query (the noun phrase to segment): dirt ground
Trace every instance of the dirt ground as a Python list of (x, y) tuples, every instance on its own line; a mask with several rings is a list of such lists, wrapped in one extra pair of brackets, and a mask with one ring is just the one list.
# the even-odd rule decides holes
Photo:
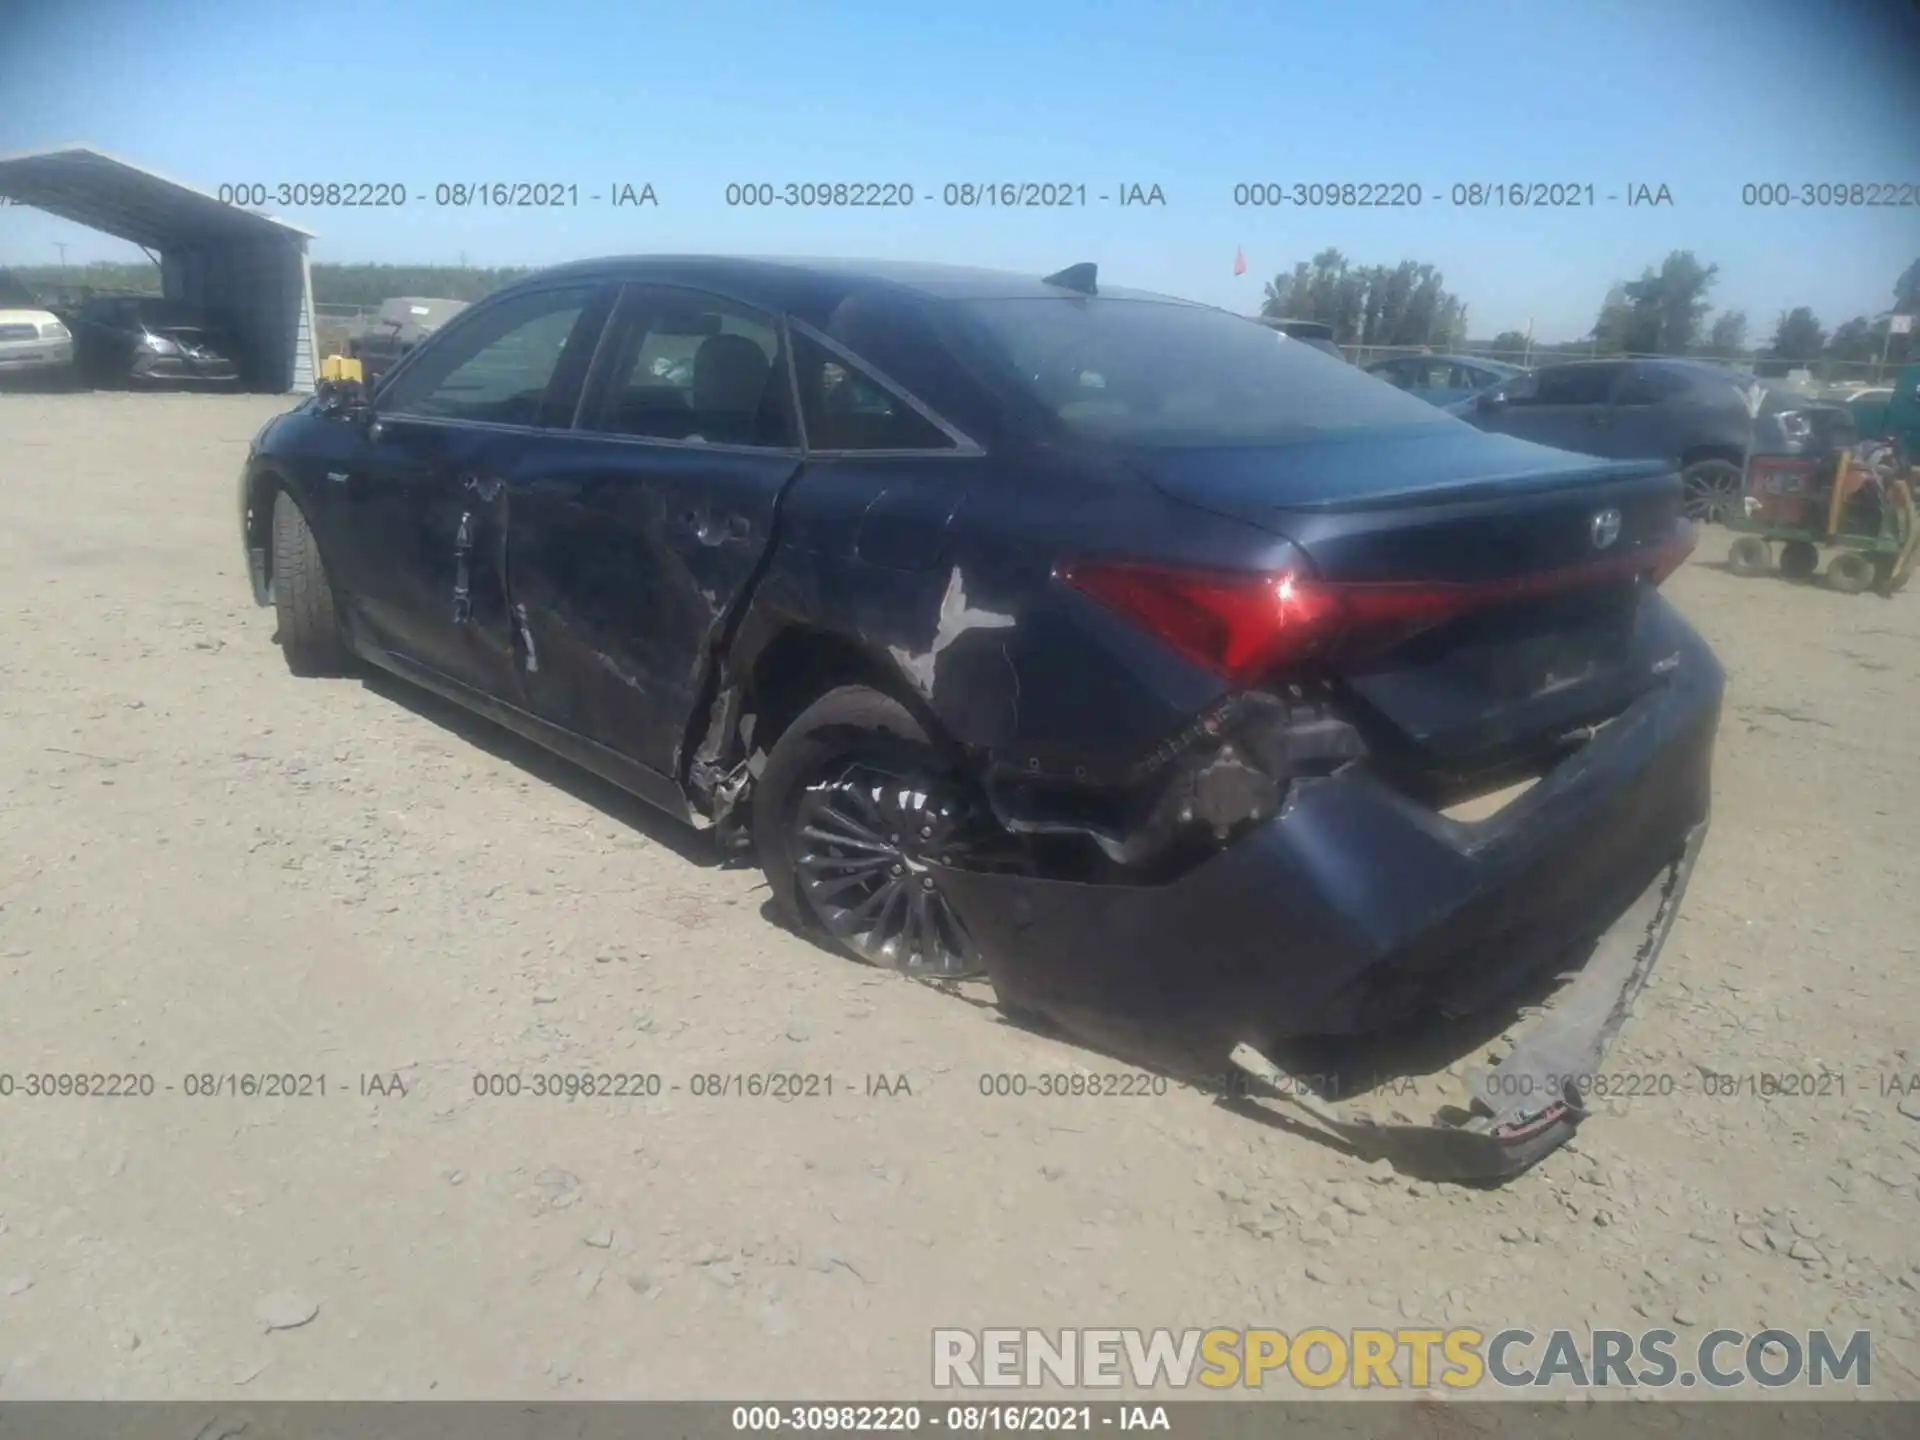
[[(1669, 587), (1729, 667), (1712, 836), (1666, 955), (1608, 1067), (1674, 1091), (1606, 1104), (1571, 1149), (1498, 1192), (1414, 1183), (1180, 1087), (1136, 1098), (986, 1098), (980, 1078), (1125, 1068), (939, 991), (836, 960), (767, 922), (757, 871), (713, 867), (697, 840), (587, 777), (395, 683), (291, 679), (245, 582), (233, 490), (249, 436), (283, 402), (194, 396), (0, 395), (0, 1071), (15, 1079), (0, 1103), (0, 1397), (869, 1397), (929, 1395), (932, 1327), (1432, 1325), (1872, 1330), (1877, 1396), (1920, 1398), (1920, 1093), (1920, 942), (1913, 867), (1920, 807), (1920, 591), (1887, 601), (1726, 575), (1719, 532)], [(660, 1095), (624, 1100), (478, 1096), (476, 1076), (556, 1071), (659, 1075)], [(831, 1075), (830, 1097), (695, 1096), (698, 1075)], [(28, 1097), (29, 1074), (150, 1074), (155, 1093), (121, 1098)], [(1704, 1096), (1699, 1067), (1734, 1076), (1830, 1074), (1817, 1094)], [(325, 1076), (327, 1094), (281, 1099), (229, 1092), (243, 1075)]]

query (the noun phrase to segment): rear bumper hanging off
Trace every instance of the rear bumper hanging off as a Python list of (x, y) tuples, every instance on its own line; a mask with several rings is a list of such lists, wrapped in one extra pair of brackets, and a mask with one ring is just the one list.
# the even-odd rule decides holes
[(1284, 1104), (1351, 1148), (1428, 1179), (1496, 1181), (1521, 1174), (1568, 1141), (1587, 1114), (1584, 1091), (1587, 1080), (1595, 1075), (1650, 976), (1680, 908), (1707, 828), (1703, 821), (1688, 836), (1683, 850), (1601, 936), (1587, 962), (1501, 1062), (1471, 1074), (1472, 1113), (1459, 1123), (1389, 1124), (1343, 1114), (1339, 1106), (1323, 1101), (1252, 1046), (1237, 1044), (1229, 1058), (1272, 1100)]

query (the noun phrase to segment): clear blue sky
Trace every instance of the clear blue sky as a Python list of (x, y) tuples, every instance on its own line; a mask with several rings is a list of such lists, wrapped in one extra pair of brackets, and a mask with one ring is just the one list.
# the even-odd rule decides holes
[[(1920, 210), (1748, 210), (1739, 202), (1742, 181), (1920, 181), (1920, 10), (1909, 0), (1426, 0), (1170, 0), (979, 0), (937, 5), (518, 0), (7, 0), (0, 4), (0, 152), (85, 141), (209, 190), (226, 181), (397, 181), (418, 192), (448, 180), (561, 181), (601, 194), (614, 182), (652, 183), (658, 209), (436, 210), (419, 194), (403, 211), (282, 210), (317, 233), (315, 259), (536, 264), (597, 254), (679, 250), (915, 257), (1042, 271), (1093, 258), (1106, 279), (1252, 311), (1265, 279), (1331, 244), (1359, 262), (1430, 261), (1467, 302), (1476, 336), (1533, 322), (1546, 341), (1585, 332), (1608, 285), (1682, 247), (1721, 267), (1716, 304), (1746, 310), (1759, 340), (1784, 306), (1810, 304), (1826, 325), (1888, 307), (1893, 278), (1920, 253)], [(1598, 210), (1514, 211), (1236, 209), (1233, 185), (1258, 180), (1416, 181), (1432, 192), (1461, 181), (1591, 182), (1603, 199)], [(1162, 186), (1166, 208), (966, 212), (936, 203), (943, 183), (990, 179)], [(907, 181), (921, 193), (908, 210), (738, 210), (723, 203), (728, 181)], [(0, 211), (0, 262), (123, 258), (129, 248), (33, 211)], [(1630, 209), (1603, 198), (1640, 183), (1671, 188), (1672, 208)], [(1233, 277), (1235, 247), (1244, 247), (1250, 273)]]

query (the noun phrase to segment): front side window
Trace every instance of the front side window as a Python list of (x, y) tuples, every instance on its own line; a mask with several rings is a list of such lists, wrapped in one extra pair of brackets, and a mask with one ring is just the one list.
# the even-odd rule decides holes
[(543, 423), (548, 391), (580, 327), (581, 317), (596, 295), (595, 287), (583, 286), (525, 293), (496, 304), (417, 352), (417, 358), (379, 397), (380, 408), (399, 414), (466, 422), (533, 426)]
[(605, 377), (580, 426), (599, 433), (677, 442), (789, 448), (795, 444), (778, 325), (773, 319), (717, 297), (667, 288), (630, 287), (616, 310), (606, 347)]
[(1627, 379), (1618, 398), (1618, 403), (1627, 406), (1656, 404), (1689, 393), (1690, 385), (1685, 377), (1670, 370), (1642, 367), (1634, 371)]
[(1550, 368), (1538, 372), (1538, 384), (1533, 403), (1551, 406), (1596, 406), (1605, 404), (1614, 383), (1621, 372), (1617, 365), (1592, 364)]
[(953, 301), (956, 318), (982, 360), (1069, 433), (1150, 447), (1277, 442), (1319, 434), (1460, 423), (1436, 408), (1296, 339), (1223, 311), (1164, 300), (1050, 297)]
[(1439, 361), (1421, 361), (1414, 372), (1414, 382), (1411, 388), (1417, 392), (1443, 391), (1458, 388), (1456, 376), (1459, 372), (1451, 362)]

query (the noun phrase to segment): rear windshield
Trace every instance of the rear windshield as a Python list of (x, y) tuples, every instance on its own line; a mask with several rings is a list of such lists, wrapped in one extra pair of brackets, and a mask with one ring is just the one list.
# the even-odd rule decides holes
[(1307, 344), (1246, 318), (1192, 305), (1118, 298), (1046, 298), (955, 301), (962, 328), (996, 371), (1067, 430), (1091, 438), (1151, 446), (1266, 443), (1342, 431), (1460, 424), (1436, 407)]

